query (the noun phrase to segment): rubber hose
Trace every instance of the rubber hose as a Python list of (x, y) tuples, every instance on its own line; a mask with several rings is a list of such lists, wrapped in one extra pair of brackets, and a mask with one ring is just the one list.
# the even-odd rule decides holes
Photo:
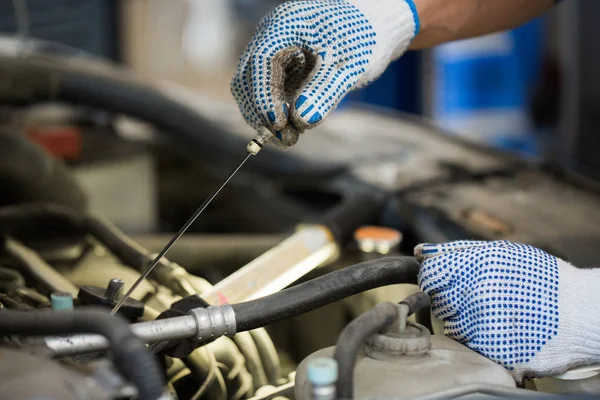
[(8, 292), (12, 292), (17, 289), (25, 286), (25, 280), (23, 276), (18, 272), (12, 269), (6, 268), (0, 266), (0, 291), (4, 293)]
[(236, 323), (238, 332), (251, 330), (266, 326), (313, 310), (342, 299), (375, 288), (394, 284), (405, 283), (416, 284), (419, 265), (413, 257), (390, 257), (363, 262), (325, 275), (274, 294), (258, 299), (232, 305), (236, 316)]
[(119, 317), (109, 315), (107, 312), (92, 308), (80, 309), (68, 312), (50, 312), (46, 310), (18, 311), (2, 311), (0, 318), (0, 333), (13, 335), (28, 336), (58, 335), (80, 333), (95, 333), (104, 336), (109, 342), (114, 355), (115, 366), (137, 387), (140, 400), (157, 400), (163, 395), (166, 383), (158, 363), (144, 345), (131, 331), (126, 321)]
[(426, 307), (416, 311), (415, 314), (415, 321), (419, 324), (426, 328), (429, 332), (433, 333), (433, 327), (431, 313), (431, 309), (430, 307)]
[(149, 252), (137, 244), (117, 228), (111, 224), (99, 218), (85, 213), (81, 213), (67, 207), (51, 203), (32, 203), (10, 206), (0, 208), (0, 233), (9, 235), (16, 231), (21, 231), (26, 227), (30, 227), (49, 226), (67, 228), (80, 234), (89, 234), (93, 236), (118, 258), (127, 265), (138, 270), (147, 265), (150, 260)]
[(4, 243), (0, 245), (4, 253), (10, 258), (12, 265), (27, 276), (31, 280), (33, 280), (47, 292), (64, 292), (69, 293), (76, 298), (79, 288), (72, 283), (44, 260), (40, 257), (38, 253), (28, 248), (9, 237), (5, 237)]
[(431, 332), (433, 331), (431, 319), (431, 312), (430, 308), (431, 304), (431, 300), (429, 296), (422, 292), (418, 292), (411, 295), (399, 303), (407, 306), (408, 308), (408, 316), (415, 314), (415, 318), (416, 322), (422, 325), (426, 328)]
[[(177, 148), (187, 153), (192, 159), (197, 159), (199, 152), (203, 155), (203, 161), (223, 162), (224, 157), (231, 157), (233, 162), (238, 156), (237, 151), (243, 150), (249, 141), (242, 136), (234, 134), (211, 119), (205, 117), (199, 112), (182, 101), (138, 79), (132, 74), (122, 69), (96, 61), (84, 63), (80, 58), (70, 63), (65, 58), (32, 56), (19, 58), (0, 56), (0, 74), (5, 84), (0, 87), (0, 101), (11, 104), (32, 104), (50, 101), (55, 101), (100, 109), (133, 117), (152, 124), (177, 144)], [(321, 176), (338, 172), (339, 168), (318, 169), (300, 159), (266, 148), (252, 163), (254, 168), (286, 175), (290, 173)]]
[(255, 343), (252, 338), (249, 332), (239, 332), (232, 338), (245, 359), (245, 365), (252, 377), (253, 387), (254, 392), (260, 388), (267, 385), (268, 381), (264, 370), (260, 356)]
[(395, 321), (398, 316), (398, 311), (397, 306), (389, 302), (385, 302), (377, 305), (354, 320), (344, 328), (338, 339), (335, 350), (334, 357), (338, 365), (338, 380), (336, 384), (336, 398), (347, 400), (354, 398), (354, 370), (357, 354), (366, 339), (367, 339)]
[(222, 337), (217, 340), (208, 344), (206, 346), (214, 355), (218, 363), (222, 364), (227, 372), (224, 375), (227, 382), (227, 390), (230, 400), (239, 400), (251, 397), (252, 387), (252, 378), (245, 365), (245, 360), (239, 349), (231, 339), (227, 337)]
[(205, 396), (212, 400), (227, 400), (228, 398), (225, 382), (214, 355), (208, 348), (199, 348), (186, 357), (182, 359), (183, 362), (193, 375), (198, 377), (202, 383), (191, 399), (197, 400)]
[(250, 334), (255, 343), (262, 362), (268, 383), (273, 386), (279, 385), (280, 381), (283, 377), (279, 356), (271, 338), (265, 328), (258, 328), (260, 329), (251, 330)]
[(33, 143), (22, 134), (9, 132), (0, 129), (0, 203), (5, 205), (32, 202), (50, 202), (64, 205), (80, 211), (86, 210), (87, 205), (86, 194), (75, 178), (61, 161), (50, 156), (44, 149)]
[(430, 297), (426, 294), (422, 292), (418, 292), (409, 296), (403, 300), (399, 303), (408, 306), (409, 310), (408, 316), (413, 314), (422, 309), (427, 308), (431, 306), (431, 301)]

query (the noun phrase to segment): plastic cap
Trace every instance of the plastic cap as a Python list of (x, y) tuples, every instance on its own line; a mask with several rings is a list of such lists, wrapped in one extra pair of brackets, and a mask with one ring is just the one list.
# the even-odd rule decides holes
[(248, 142), (247, 149), (248, 153), (253, 154), (251, 155), (256, 155), (260, 152), (262, 148), (260, 145), (253, 141), (252, 140), (249, 144)]
[(52, 310), (56, 311), (67, 310), (73, 310), (73, 298), (71, 294), (67, 293), (60, 292), (56, 292), (51, 294), (51, 306)]
[(317, 386), (333, 385), (338, 380), (338, 364), (333, 358), (317, 358), (309, 361), (307, 368), (307, 376), (312, 385)]
[(356, 230), (354, 234), (354, 239), (358, 244), (361, 251), (369, 253), (376, 252), (382, 254), (386, 254), (396, 247), (402, 240), (402, 233), (397, 230), (389, 228), (377, 226), (365, 226)]

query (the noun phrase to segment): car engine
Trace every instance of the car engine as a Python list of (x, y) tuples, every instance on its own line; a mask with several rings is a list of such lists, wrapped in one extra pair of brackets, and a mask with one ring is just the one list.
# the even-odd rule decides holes
[[(431, 316), (429, 298), (415, 286), (419, 267), (411, 252), (417, 243), (447, 241), (466, 237), (487, 240), (503, 239), (526, 242), (584, 267), (600, 259), (600, 249), (588, 244), (600, 238), (600, 195), (596, 184), (552, 166), (534, 164), (455, 139), (420, 120), (362, 106), (343, 110), (287, 154), (268, 147), (257, 157), (134, 292), (115, 316), (108, 314), (135, 281), (200, 199), (220, 180), (252, 134), (230, 105), (216, 103), (177, 87), (143, 82), (114, 66), (95, 60), (35, 53), (23, 56), (0, 55), (0, 399), (237, 399), (453, 398), (474, 395), (514, 398), (545, 393), (600, 394), (600, 367), (592, 366), (517, 386), (507, 370), (444, 335), (441, 323)], [(28, 133), (41, 105), (59, 104), (69, 112), (60, 122), (83, 130), (84, 149), (98, 150), (98, 141), (124, 148), (127, 139), (120, 131), (125, 123), (142, 122), (150, 133), (141, 141), (156, 157), (160, 223), (154, 232), (126, 233), (101, 214), (90, 211), (90, 197), (76, 176), (77, 162), (54, 157)], [(117, 209), (138, 200), (121, 191)], [(336, 141), (335, 155), (323, 151)], [(553, 213), (543, 213), (541, 202)]]

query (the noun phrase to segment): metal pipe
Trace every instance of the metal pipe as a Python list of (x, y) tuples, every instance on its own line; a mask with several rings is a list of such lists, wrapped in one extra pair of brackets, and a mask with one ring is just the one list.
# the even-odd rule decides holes
[[(151, 343), (168, 340), (173, 340), (185, 338), (196, 335), (199, 331), (195, 317), (191, 315), (184, 316), (148, 322), (143, 322), (130, 325), (132, 332), (145, 343)], [(84, 334), (77, 334), (79, 335), (45, 337), (45, 344), (52, 350), (56, 356), (64, 356), (109, 349), (108, 341), (102, 335)]]
[[(226, 305), (219, 307), (198, 308), (190, 310), (188, 315), (134, 324), (130, 325), (131, 332), (146, 344), (158, 342), (182, 339), (194, 336), (203, 341), (209, 341), (224, 335), (232, 337), (236, 332), (235, 315), (231, 306)], [(58, 356), (71, 355), (107, 349), (109, 343), (100, 335), (85, 335), (76, 335), (44, 338), (47, 346)]]

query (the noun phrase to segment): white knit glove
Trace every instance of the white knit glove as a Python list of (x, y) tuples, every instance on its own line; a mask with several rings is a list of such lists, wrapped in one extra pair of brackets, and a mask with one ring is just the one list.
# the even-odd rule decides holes
[(525, 377), (537, 377), (557, 375), (575, 367), (600, 362), (600, 269), (579, 269), (534, 247), (505, 241), (491, 242), (462, 241), (439, 245), (424, 244), (416, 247), (415, 253), (422, 266), (419, 278), (421, 289), (431, 297), (435, 315), (443, 321), (446, 334), (507, 368), (518, 382)]
[(247, 122), (257, 130), (265, 126), (284, 144), (288, 146), (295, 144), (300, 133), (317, 125), (334, 109), (349, 91), (367, 84), (379, 77), (389, 64), (404, 53), (419, 29), (419, 20), (413, 0), (298, 0), (285, 2), (263, 19), (240, 60), (238, 70), (231, 83), (231, 90)]

